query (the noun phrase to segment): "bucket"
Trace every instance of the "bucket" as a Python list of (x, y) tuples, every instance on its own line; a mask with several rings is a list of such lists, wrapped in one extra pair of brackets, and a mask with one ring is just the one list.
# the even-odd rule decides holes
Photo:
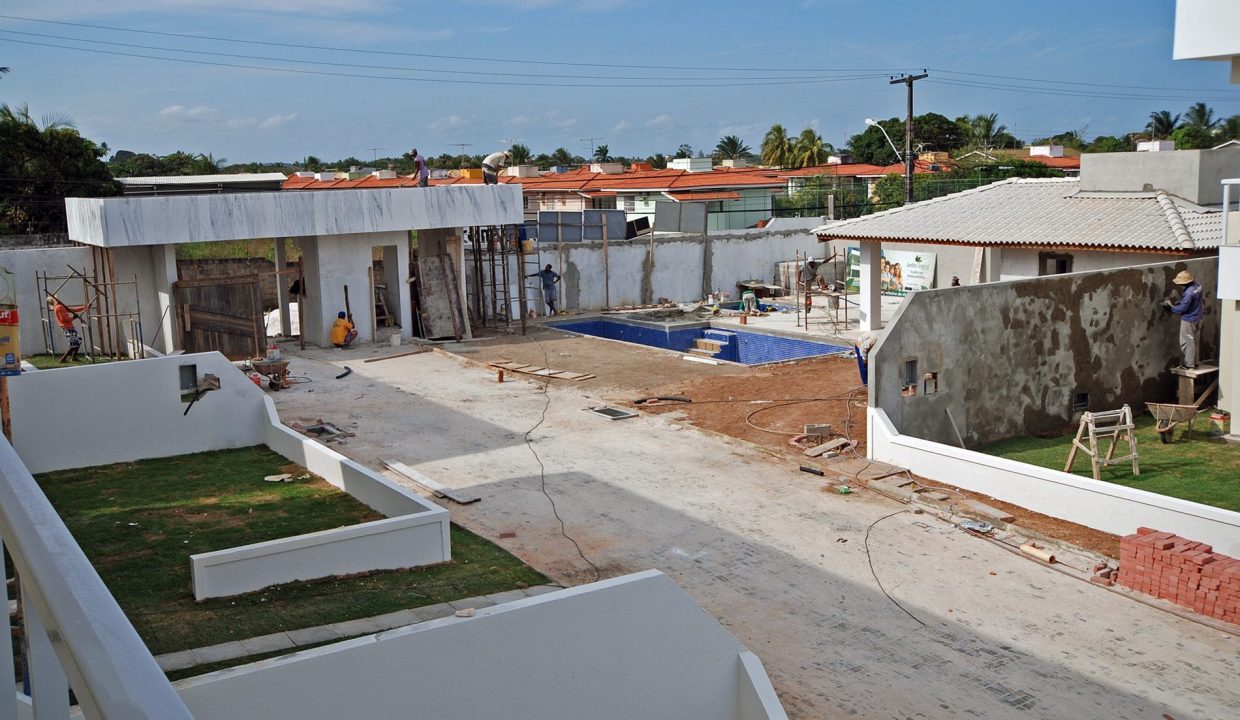
[(401, 344), (401, 338), (400, 334), (395, 334), (390, 336), (389, 340), (392, 347), (399, 347)]
[(1214, 427), (1220, 434), (1228, 434), (1230, 415), (1224, 411), (1215, 411), (1210, 414), (1210, 419)]

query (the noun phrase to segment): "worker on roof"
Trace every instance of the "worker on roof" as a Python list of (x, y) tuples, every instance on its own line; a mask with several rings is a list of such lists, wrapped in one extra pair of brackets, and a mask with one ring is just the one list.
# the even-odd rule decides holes
[(498, 184), (498, 174), (501, 169), (510, 164), (510, 154), (506, 151), (499, 151), (491, 154), (485, 157), (482, 164), (484, 184)]
[(1171, 313), (1181, 317), (1179, 336), (1180, 347), (1183, 355), (1183, 367), (1189, 369), (1196, 368), (1198, 364), (1198, 356), (1199, 332), (1204, 309), (1202, 299), (1202, 288), (1189, 271), (1180, 271), (1172, 281), (1181, 287), (1181, 296), (1178, 303), (1173, 304), (1171, 300), (1164, 300), (1163, 305)]
[(414, 169), (415, 173), (418, 178), (418, 186), (423, 188), (428, 187), (429, 181), (429, 172), (425, 158), (420, 154), (415, 147), (410, 151), (409, 155), (414, 165)]
[(347, 317), (346, 312), (340, 311), (337, 318), (331, 327), (330, 336), (331, 343), (337, 348), (348, 349), (357, 337), (358, 333), (353, 324)]
[(80, 319), (79, 313), (85, 312), (90, 305), (67, 305), (62, 302), (54, 295), (49, 293), (46, 299), (46, 304), (53, 310), (57, 324), (61, 329), (70, 346), (59, 359), (60, 364), (72, 361), (77, 361), (81, 343), (81, 337), (74, 325), (74, 319)]

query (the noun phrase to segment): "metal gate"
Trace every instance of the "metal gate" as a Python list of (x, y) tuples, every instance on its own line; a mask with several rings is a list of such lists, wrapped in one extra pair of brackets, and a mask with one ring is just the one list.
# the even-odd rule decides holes
[(178, 281), (173, 284), (178, 325), (180, 329), (181, 347), (188, 353), (218, 351), (231, 360), (245, 359), (262, 356), (265, 352), (266, 338), (259, 276), (251, 274), (231, 277), (215, 277)]

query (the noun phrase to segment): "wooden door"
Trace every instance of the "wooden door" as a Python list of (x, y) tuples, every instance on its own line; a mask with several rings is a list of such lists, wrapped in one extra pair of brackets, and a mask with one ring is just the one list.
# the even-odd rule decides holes
[(266, 340), (259, 275), (216, 277), (177, 281), (173, 285), (182, 348), (188, 353), (217, 350), (231, 360), (237, 360), (263, 356), (265, 352)]

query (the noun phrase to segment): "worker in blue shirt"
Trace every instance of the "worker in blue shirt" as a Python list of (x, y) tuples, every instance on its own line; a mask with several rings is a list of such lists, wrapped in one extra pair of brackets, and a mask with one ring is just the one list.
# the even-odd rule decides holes
[(1181, 317), (1179, 337), (1180, 347), (1183, 354), (1183, 367), (1190, 369), (1198, 367), (1198, 348), (1200, 327), (1203, 313), (1202, 288), (1189, 272), (1181, 270), (1172, 281), (1181, 287), (1181, 296), (1179, 302), (1174, 304), (1169, 300), (1164, 300), (1163, 305), (1172, 313)]

